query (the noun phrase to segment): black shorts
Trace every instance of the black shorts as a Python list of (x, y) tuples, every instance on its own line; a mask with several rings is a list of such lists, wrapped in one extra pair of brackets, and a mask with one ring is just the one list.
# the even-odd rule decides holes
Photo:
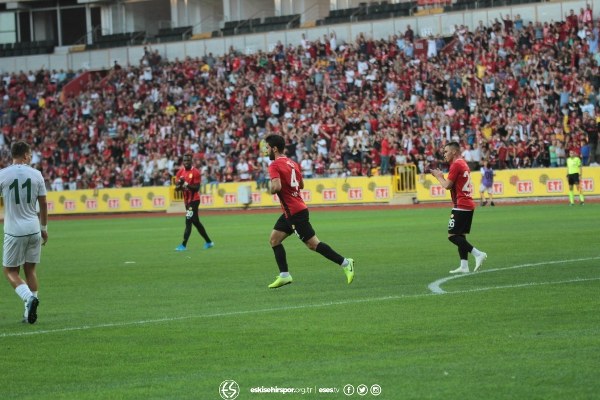
[(293, 215), (288, 220), (283, 213), (277, 221), (274, 227), (275, 230), (290, 234), (295, 233), (304, 243), (316, 235), (309, 221), (309, 213), (308, 208)]
[(571, 186), (575, 185), (579, 185), (580, 182), (579, 173), (574, 173), (576, 174), (569, 174), (567, 175), (568, 181), (568, 185)]
[(199, 200), (195, 200), (197, 201), (192, 201), (186, 205), (186, 219), (191, 219), (195, 217), (198, 217), (198, 210), (200, 202)]
[(471, 233), (470, 232), (474, 211), (472, 210), (460, 210), (452, 209), (450, 217), (448, 224), (448, 233), (458, 235)]

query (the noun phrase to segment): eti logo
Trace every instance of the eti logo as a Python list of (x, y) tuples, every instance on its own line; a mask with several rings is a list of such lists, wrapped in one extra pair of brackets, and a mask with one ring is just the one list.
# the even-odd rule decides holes
[(153, 206), (153, 207), (158, 208), (166, 206), (166, 201), (164, 196), (156, 196), (152, 198)]
[(65, 210), (68, 211), (74, 211), (76, 208), (76, 202), (73, 200), (65, 200), (63, 204)]
[(389, 187), (376, 187), (375, 192), (375, 198), (378, 199), (385, 199), (389, 198)]
[(533, 193), (533, 181), (531, 180), (520, 180), (516, 182), (517, 192), (519, 194)]
[(429, 190), (430, 190), (430, 195), (435, 198), (444, 197), (446, 196), (446, 189), (440, 185), (432, 185)]
[(232, 380), (225, 380), (220, 384), (219, 389), (219, 393), (222, 399), (227, 400), (232, 400), (237, 398), (240, 393), (240, 388), (236, 381)]
[(562, 193), (563, 191), (563, 184), (562, 180), (558, 179), (551, 179), (547, 181), (546, 182), (546, 189), (548, 193)]
[(348, 199), (351, 200), (362, 200), (363, 196), (362, 188), (350, 188), (348, 191)]

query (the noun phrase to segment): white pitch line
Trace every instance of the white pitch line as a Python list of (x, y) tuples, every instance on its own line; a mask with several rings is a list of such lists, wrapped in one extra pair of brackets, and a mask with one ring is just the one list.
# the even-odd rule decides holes
[[(332, 306), (385, 301), (391, 300), (410, 299), (437, 296), (433, 293), (425, 293), (421, 294), (389, 296), (349, 300), (303, 305), (240, 311), (235, 311), (219, 313), (194, 315), (146, 320), (142, 320), (126, 322), (109, 323), (94, 325), (87, 325), (76, 327), (69, 327), (57, 329), (31, 331), (25, 332), (6, 333), (0, 334), (0, 338), (18, 337), (57, 333), (71, 332), (107, 328), (117, 328), (129, 326), (154, 324), (179, 321), (193, 319), (203, 319), (264, 313), (270, 313), (274, 312), (328, 307)], [(576, 278), (568, 280), (549, 282), (535, 282), (519, 284), (487, 287), (478, 288), (448, 292), (443, 292), (448, 295), (455, 294), (464, 294), (492, 290), (538, 286), (545, 285), (562, 284), (593, 281), (600, 281), (600, 277), (594, 278)]]
[(443, 294), (448, 293), (442, 289), (441, 290), (441, 285), (451, 280), (461, 278), (487, 273), (529, 267), (549, 265), (566, 263), (571, 262), (580, 262), (585, 261), (596, 260), (600, 259), (600, 257), (589, 257), (587, 258), (572, 259), (564, 260), (552, 261), (548, 261), (537, 263), (531, 263), (518, 265), (504, 268), (488, 269), (484, 269), (480, 271), (472, 273), (452, 275), (444, 278), (439, 279), (429, 284), (428, 287), (431, 292), (435, 294)]

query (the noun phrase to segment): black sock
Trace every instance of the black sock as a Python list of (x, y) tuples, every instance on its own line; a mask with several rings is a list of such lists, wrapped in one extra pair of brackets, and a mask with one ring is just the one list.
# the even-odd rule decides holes
[(453, 235), (448, 238), (449, 242), (450, 241), (458, 247), (459, 255), (461, 260), (468, 260), (468, 253), (472, 252), (473, 247), (466, 239), (465, 235)]
[(323, 242), (321, 242), (317, 245), (316, 249), (316, 253), (317, 252), (333, 262), (339, 265), (343, 264), (344, 258), (344, 257), (340, 255), (331, 248), (330, 246)]
[(272, 248), (274, 252), (276, 261), (280, 272), (288, 272), (288, 267), (286, 257), (286, 253), (284, 248), (282, 244), (273, 247)]
[(187, 221), (186, 222), (186, 226), (184, 232), (182, 244), (185, 248), (187, 245), (187, 243), (191, 234), (192, 225), (191, 222)]
[(203, 225), (199, 220), (200, 219), (196, 219), (193, 223), (199, 233), (207, 243), (212, 242), (209, 237)]

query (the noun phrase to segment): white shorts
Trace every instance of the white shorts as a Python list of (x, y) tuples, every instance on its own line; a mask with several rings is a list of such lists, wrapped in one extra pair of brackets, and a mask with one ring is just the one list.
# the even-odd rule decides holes
[(493, 186), (488, 187), (482, 184), (480, 186), (480, 193), (482, 193), (486, 191), (490, 194), (494, 193), (493, 192)]
[(41, 233), (19, 237), (4, 234), (3, 256), (3, 267), (16, 267), (21, 266), (26, 263), (33, 263), (38, 264), (40, 261), (42, 240)]

